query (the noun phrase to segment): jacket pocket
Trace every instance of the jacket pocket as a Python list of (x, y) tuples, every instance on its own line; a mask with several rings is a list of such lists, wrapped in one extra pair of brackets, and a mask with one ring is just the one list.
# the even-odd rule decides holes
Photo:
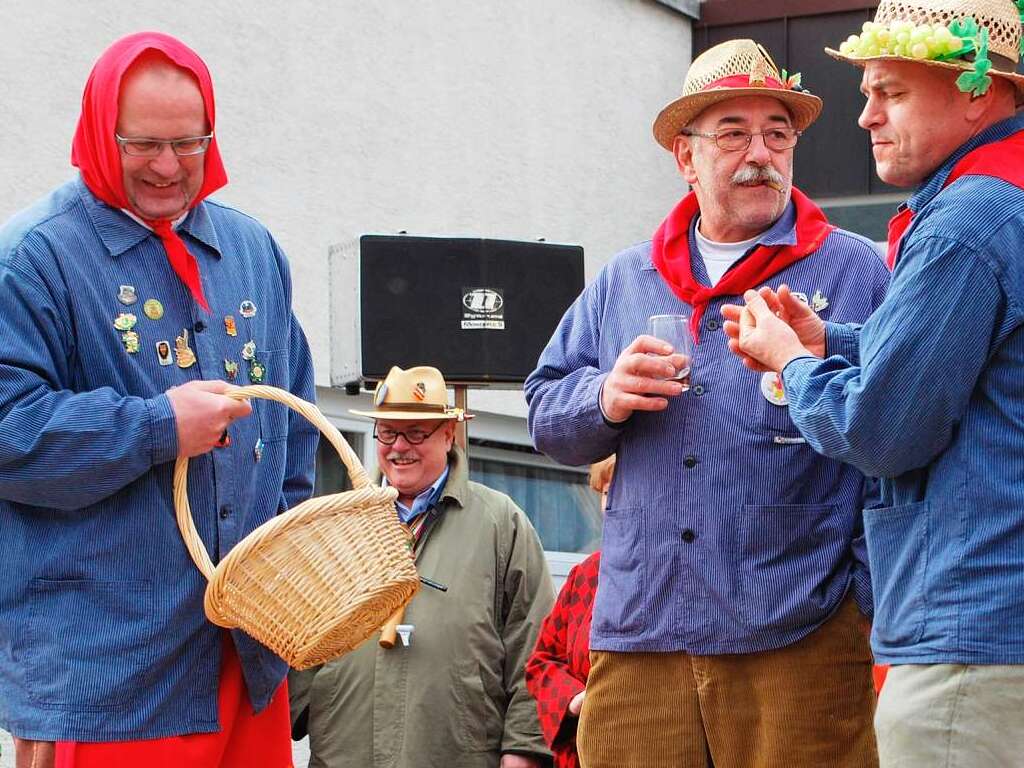
[(744, 618), (751, 629), (793, 630), (821, 622), (828, 616), (845, 590), (845, 583), (837, 579), (843, 559), (849, 548), (850, 524), (839, 515), (834, 505), (744, 505), (737, 533), (736, 564)]
[(928, 577), (928, 558), (930, 515), (929, 503), (925, 501), (897, 507), (869, 509), (864, 511), (864, 523), (875, 605), (873, 632), (878, 641), (888, 646), (912, 645), (921, 639), (927, 614), (926, 586)]
[(630, 634), (642, 631), (645, 625), (646, 615), (645, 601), (646, 593), (643, 510), (639, 507), (607, 509), (604, 520), (602, 554), (600, 562), (597, 598), (593, 618), (593, 627), (599, 634)]
[(151, 664), (152, 640), (155, 630), (151, 582), (145, 581), (110, 581), (33, 579), (29, 585), (30, 609), (25, 632), (26, 678), (31, 698), (40, 705), (56, 709), (93, 710), (118, 710), (126, 708), (141, 690)]

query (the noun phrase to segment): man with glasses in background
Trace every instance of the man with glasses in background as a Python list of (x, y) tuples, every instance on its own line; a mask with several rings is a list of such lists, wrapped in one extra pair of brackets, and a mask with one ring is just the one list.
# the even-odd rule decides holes
[(18, 766), (77, 768), (168, 765), (288, 767), (292, 765), (285, 662), (243, 634), (214, 627), (203, 614), (205, 579), (189, 557), (177, 528), (170, 481), (176, 457), (190, 457), (189, 497), (198, 530), (215, 562), (254, 528), (310, 495), (317, 437), (312, 427), (277, 404), (251, 406), (224, 396), (231, 383), (271, 383), (308, 400), (314, 397), (313, 366), (305, 337), (291, 309), (291, 283), (286, 259), (266, 229), (248, 216), (204, 198), (227, 182), (214, 133), (215, 112), (211, 76), (197, 54), (167, 34), (141, 33), (118, 40), (98, 59), (86, 86), (71, 157), (81, 174), (5, 224), (0, 236), (0, 531), (0, 726), (15, 735)]
[[(822, 317), (862, 323), (883, 298), (889, 273), (869, 242), (829, 225), (822, 211), (792, 185), (794, 146), (819, 113), (822, 102), (777, 68), (763, 49), (751, 40), (735, 40), (713, 47), (692, 62), (681, 97), (664, 108), (653, 125), (657, 142), (671, 153), (692, 191), (669, 214), (652, 239), (614, 257), (566, 314), (526, 383), (531, 433), (538, 448), (564, 464), (581, 465), (618, 455), (605, 518), (599, 581), (591, 628), (591, 668), (577, 736), (581, 763), (589, 768), (748, 768), (755, 766), (866, 768), (877, 764), (872, 718), (875, 701), (866, 626), (873, 607), (861, 523), (865, 479), (857, 470), (814, 453), (789, 419), (786, 394), (775, 375), (754, 376), (729, 351), (718, 308), (747, 289), (787, 282)], [(643, 331), (650, 316), (686, 315), (694, 346), (689, 358)]]
[(362, 768), (379, 764), (403, 768), (538, 768), (549, 761), (534, 702), (525, 686), (525, 667), (541, 623), (553, 604), (553, 591), (541, 543), (528, 518), (509, 497), (470, 480), (466, 456), (454, 443), (456, 424), (472, 416), (448, 405), (446, 383), (437, 368), (421, 366), (404, 370), (394, 367), (375, 390), (373, 411), (352, 411), (375, 420), (374, 434), (383, 482), (398, 490), (397, 514), (410, 529), (416, 565), (426, 584), (403, 611), (402, 641), (388, 648), (372, 639), (342, 658), (305, 672), (291, 673), (293, 736), (310, 735), (311, 765), (320, 768)]

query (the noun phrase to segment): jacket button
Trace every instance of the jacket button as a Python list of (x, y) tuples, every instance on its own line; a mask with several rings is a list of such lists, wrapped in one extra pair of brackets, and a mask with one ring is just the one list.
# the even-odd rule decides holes
[(697, 459), (693, 456), (688, 456), (684, 459), (683, 463), (686, 468), (694, 468), (698, 463)]
[(231, 505), (227, 504), (221, 506), (219, 511), (219, 515), (222, 520), (227, 518), (231, 515), (232, 509)]
[(696, 535), (694, 531), (690, 529), (685, 529), (681, 535), (682, 540), (687, 543), (692, 543), (696, 539)]
[(720, 327), (720, 323), (714, 319), (710, 319), (706, 324), (706, 328), (711, 331), (716, 331)]
[(704, 387), (698, 384), (692, 388), (694, 395), (699, 396), (703, 395), (706, 391)]
[(194, 332), (198, 334), (203, 332), (206, 328), (206, 324), (202, 320), (198, 320), (194, 325)]

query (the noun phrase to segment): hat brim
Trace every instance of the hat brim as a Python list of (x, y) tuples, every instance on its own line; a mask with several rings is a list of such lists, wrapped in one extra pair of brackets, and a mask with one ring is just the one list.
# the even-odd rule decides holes
[(777, 99), (787, 107), (793, 119), (793, 127), (801, 131), (805, 129), (815, 121), (820, 114), (823, 104), (820, 98), (809, 93), (777, 88), (746, 87), (748, 88), (715, 88), (680, 97), (663, 108), (654, 122), (653, 133), (658, 143), (667, 150), (672, 151), (675, 137), (680, 134), (681, 130), (702, 112), (714, 104), (731, 99), (750, 96), (764, 96)]
[[(853, 57), (827, 47), (824, 50), (826, 54), (835, 59), (862, 68), (870, 61), (900, 61), (963, 72), (973, 70), (974, 66), (972, 62), (956, 61), (940, 61), (920, 59), (892, 54), (867, 57)], [(1009, 80), (1015, 87), (1017, 94), (1016, 101), (1018, 105), (1024, 102), (1024, 76), (1013, 72), (1008, 72), (991, 68), (987, 74)]]
[[(386, 410), (372, 411), (364, 411), (349, 409), (350, 413), (372, 419), (407, 420), (456, 420), (460, 417), (458, 412), (447, 411), (443, 413), (435, 412), (390, 411)], [(462, 420), (468, 420), (474, 418), (474, 414), (462, 413)]]

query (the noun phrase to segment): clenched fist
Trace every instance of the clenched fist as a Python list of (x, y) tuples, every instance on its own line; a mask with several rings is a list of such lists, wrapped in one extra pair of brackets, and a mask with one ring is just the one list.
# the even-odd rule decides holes
[(221, 380), (204, 381), (199, 379), (170, 389), (166, 393), (171, 403), (176, 419), (178, 443), (178, 456), (188, 458), (206, 453), (218, 445), (225, 431), (232, 421), (248, 416), (253, 410), (248, 401), (240, 401), (227, 397), (224, 393), (237, 388)]

